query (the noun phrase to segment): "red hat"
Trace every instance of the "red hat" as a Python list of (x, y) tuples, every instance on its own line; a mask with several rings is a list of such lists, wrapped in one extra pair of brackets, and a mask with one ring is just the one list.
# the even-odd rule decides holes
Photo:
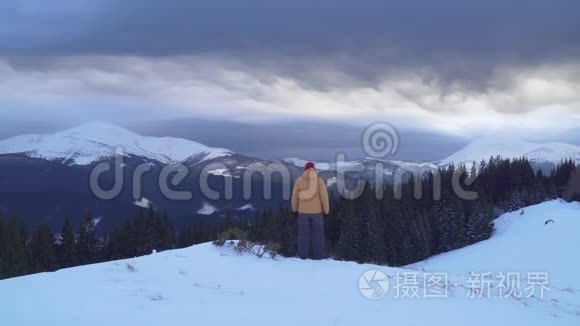
[(311, 168), (314, 169), (315, 167), (314, 163), (312, 162), (307, 162), (305, 165), (304, 169), (305, 171)]

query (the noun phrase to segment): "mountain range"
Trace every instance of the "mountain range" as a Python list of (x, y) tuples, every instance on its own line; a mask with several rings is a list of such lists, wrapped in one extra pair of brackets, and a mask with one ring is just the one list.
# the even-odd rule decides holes
[(52, 161), (57, 161), (71, 165), (89, 165), (95, 162), (108, 159), (114, 156), (117, 148), (122, 148), (124, 153), (163, 163), (181, 162), (193, 157), (198, 157), (200, 161), (231, 155), (231, 151), (220, 148), (212, 148), (190, 140), (168, 137), (148, 137), (139, 135), (109, 123), (95, 122), (48, 135), (21, 135), (0, 142), (0, 154), (23, 154), (32, 158), (39, 158)]
[(548, 165), (555, 166), (564, 159), (571, 159), (580, 164), (580, 147), (566, 143), (552, 142), (544, 143), (530, 142), (522, 140), (516, 140), (493, 138), (491, 137), (475, 140), (459, 151), (439, 162), (438, 165), (458, 164), (462, 162), (471, 161), (480, 162), (483, 160), (489, 160), (490, 157), (500, 156), (504, 158), (527, 158), (531, 163), (544, 166)]
[[(480, 163), (482, 161), (488, 161), (490, 158), (498, 156), (511, 159), (518, 158), (527, 158), (530, 162), (538, 168), (553, 168), (558, 165), (561, 161), (571, 159), (580, 165), (580, 146), (558, 142), (540, 143), (521, 140), (512, 140), (489, 137), (480, 139), (473, 141), (463, 148), (446, 158), (441, 160), (428, 162), (396, 161), (387, 161), (393, 164), (410, 169), (425, 167), (443, 167), (453, 164), (457, 166), (464, 164)], [(337, 163), (330, 162), (315, 162), (318, 169), (333, 171), (337, 171), (346, 169), (370, 162), (386, 162), (383, 160), (378, 160), (371, 158), (358, 161), (349, 161)], [(297, 166), (302, 166), (308, 161), (301, 159), (293, 157), (284, 159), (284, 161)]]
[[(100, 227), (106, 230), (123, 223), (125, 219), (133, 217), (138, 209), (151, 207), (167, 212), (177, 225), (186, 225), (198, 221), (216, 221), (215, 217), (252, 215), (258, 210), (279, 208), (289, 205), (283, 187), (284, 179), (279, 173), (272, 173), (271, 198), (265, 198), (263, 179), (259, 173), (251, 175), (252, 196), (244, 197), (244, 175), (248, 168), (258, 164), (258, 169), (275, 169), (274, 163), (281, 164), (289, 171), (291, 180), (300, 175), (306, 160), (291, 158), (275, 161), (251, 157), (222, 148), (212, 148), (194, 141), (179, 138), (142, 136), (110, 123), (95, 122), (47, 135), (22, 135), (0, 141), (0, 209), (6, 215), (20, 217), (32, 226), (45, 222), (57, 231), (66, 215), (77, 225), (89, 214), (101, 217)], [(401, 167), (408, 170), (420, 170), (472, 161), (478, 162), (499, 155), (506, 158), (527, 157), (537, 168), (551, 169), (563, 159), (571, 158), (580, 164), (580, 147), (562, 143), (535, 143), (487, 138), (473, 142), (449, 157), (436, 162), (409, 162), (369, 159), (337, 163), (315, 162), (319, 173), (335, 195), (336, 171), (358, 168), (358, 172), (347, 172), (348, 181), (361, 177), (370, 180), (376, 178), (374, 166), (379, 162), (383, 165), (384, 182), (393, 182), (394, 171)], [(93, 195), (89, 182), (91, 171), (101, 163), (114, 163), (117, 153), (123, 156), (123, 185), (132, 185), (134, 172), (140, 165), (147, 164), (151, 170), (142, 175), (142, 192), (138, 198), (133, 195), (131, 187), (124, 187), (114, 200), (99, 199)], [(188, 201), (169, 200), (159, 189), (159, 178), (167, 164), (180, 164), (190, 172), (173, 190), (190, 191), (194, 196)], [(203, 171), (208, 173), (208, 186), (222, 195), (217, 199), (209, 199), (201, 192), (200, 177)], [(98, 183), (106, 189), (114, 184), (114, 176), (110, 173), (104, 173)], [(232, 199), (223, 197), (225, 186), (230, 181), (233, 188)]]

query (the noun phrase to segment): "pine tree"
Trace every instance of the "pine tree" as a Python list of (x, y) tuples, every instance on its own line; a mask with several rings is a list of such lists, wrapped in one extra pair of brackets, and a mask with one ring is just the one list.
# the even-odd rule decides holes
[(411, 233), (411, 226), (406, 218), (404, 213), (400, 207), (393, 207), (391, 211), (388, 213), (387, 224), (387, 247), (389, 250), (387, 253), (389, 260), (389, 265), (400, 266), (405, 264), (413, 260), (413, 249), (412, 241), (410, 237)]
[(137, 256), (133, 224), (127, 219), (122, 226), (118, 229), (114, 230), (111, 235), (111, 242), (110, 247), (112, 259), (130, 258)]
[[(339, 240), (340, 234), (340, 228), (339, 219), (336, 210), (332, 209), (324, 224), (325, 230), (326, 249), (329, 257), (336, 257), (336, 250), (337, 244)], [(290, 223), (293, 228), (292, 235), (296, 242), (297, 227), (297, 223), (296, 218), (292, 213), (291, 215)], [(294, 244), (294, 251), (296, 251), (297, 244)], [(332, 205), (331, 203), (332, 207), (337, 207), (337, 205)]]
[(161, 245), (160, 243), (161, 250), (174, 249), (176, 244), (176, 235), (175, 230), (169, 219), (168, 215), (164, 214), (163, 218), (160, 224), (160, 228), (159, 232)]
[(358, 222), (356, 213), (354, 207), (354, 201), (349, 199), (343, 199), (339, 208), (338, 217), (340, 221), (340, 234), (336, 249), (336, 255), (338, 259), (355, 261), (359, 261), (360, 257), (359, 230), (360, 225)]
[(6, 277), (13, 277), (27, 274), (30, 270), (29, 261), (26, 246), (26, 237), (25, 226), (19, 224), (16, 218), (11, 218), (8, 223), (4, 225), (4, 245), (3, 266), (1, 266), (0, 274), (4, 275)]
[(357, 214), (362, 217), (357, 222), (361, 224), (358, 228), (359, 232), (359, 239), (360, 261), (371, 262), (382, 264), (386, 263), (387, 259), (386, 244), (385, 237), (386, 237), (384, 220), (380, 214), (380, 202), (376, 199), (374, 190), (367, 184), (364, 189), (362, 195), (356, 200), (357, 206)]
[(96, 226), (93, 219), (92, 215), (89, 213), (86, 218), (84, 223), (80, 227), (78, 234), (79, 234), (78, 241), (78, 250), (77, 250), (79, 262), (81, 264), (88, 264), (96, 261), (96, 251), (97, 247), (96, 230)]
[(482, 201), (475, 202), (474, 208), (468, 218), (466, 236), (466, 244), (471, 244), (488, 239), (491, 235), (493, 231), (493, 226), (492, 222), (493, 220), (492, 215), (486, 203)]
[(452, 209), (448, 201), (440, 201), (433, 206), (430, 213), (432, 217), (434, 233), (434, 251), (438, 253), (446, 252), (454, 248), (452, 243), (454, 230), (451, 221), (455, 218), (452, 214)]
[[(296, 217), (292, 214), (286, 209), (281, 207), (276, 214), (275, 219), (279, 225), (278, 230), (278, 237), (276, 241), (279, 245), (280, 249), (279, 250), (280, 254), (289, 257), (295, 256), (297, 253), (297, 228)], [(239, 227), (243, 229), (242, 225), (237, 227)]]
[(383, 264), (387, 263), (386, 233), (385, 226), (385, 222), (377, 208), (373, 206), (373, 209), (369, 212), (367, 221), (368, 225), (368, 233), (369, 253), (370, 261), (374, 262), (378, 264)]
[(31, 263), (32, 267), (35, 272), (42, 272), (51, 271), (55, 269), (57, 265), (56, 252), (54, 242), (54, 236), (48, 225), (42, 224), (34, 233), (30, 243), (30, 247)]
[(564, 197), (569, 200), (574, 201), (580, 201), (580, 168), (576, 167), (573, 171), (571, 171), (569, 179), (568, 184), (564, 193)]
[(450, 249), (457, 249), (462, 247), (466, 245), (466, 226), (465, 215), (462, 203), (459, 198), (455, 198), (450, 204), (449, 221), (450, 245)]
[(417, 260), (422, 260), (428, 258), (431, 254), (431, 228), (429, 224), (429, 221), (424, 212), (417, 211), (416, 216), (416, 233), (417, 241), (415, 255)]
[(161, 222), (158, 215), (155, 211), (150, 205), (145, 222), (145, 229), (143, 243), (143, 254), (150, 254), (154, 250), (158, 250), (159, 245), (161, 236), (160, 234)]
[(0, 207), (0, 281), (8, 276), (4, 274), (5, 268), (5, 263), (6, 265), (5, 259), (7, 246), (7, 242), (5, 232), (4, 218), (3, 217), (2, 210)]
[(76, 242), (74, 230), (72, 225), (67, 217), (61, 230), (60, 237), (60, 243), (57, 247), (58, 262), (61, 268), (71, 267), (77, 264), (76, 249)]
[(139, 209), (136, 217), (133, 223), (134, 227), (133, 228), (133, 232), (132, 234), (134, 238), (130, 240), (133, 242), (135, 251), (134, 255), (139, 256), (152, 253), (146, 249), (146, 245), (148, 240), (147, 229), (147, 220), (143, 213), (143, 210)]

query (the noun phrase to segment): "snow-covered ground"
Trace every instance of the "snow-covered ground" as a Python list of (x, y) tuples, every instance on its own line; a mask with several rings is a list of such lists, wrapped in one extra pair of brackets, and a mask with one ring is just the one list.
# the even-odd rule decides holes
[[(580, 266), (577, 251), (580, 246), (580, 204), (552, 201), (525, 209), (523, 216), (518, 212), (502, 216), (497, 222), (497, 230), (492, 239), (470, 247), (444, 254), (406, 268), (399, 268), (334, 261), (303, 261), (291, 258), (268, 259), (236, 254), (231, 248), (218, 248), (208, 243), (184, 249), (157, 253), (144, 257), (75, 268), (0, 281), (0, 325), (7, 325), (202, 325), (518, 325), (580, 325)], [(470, 293), (469, 271), (484, 272), (549, 272), (549, 290), (544, 296), (501, 298), (493, 293), (490, 298), (468, 297)], [(367, 299), (359, 289), (361, 276), (372, 269), (385, 273), (390, 286), (384, 297), (376, 300)], [(436, 273), (449, 272), (449, 282), (438, 290), (447, 290), (447, 298), (425, 298), (423, 291), (429, 289), (422, 281)], [(419, 298), (402, 298), (405, 288), (416, 277), (420, 284), (406, 289), (408, 294), (418, 289)], [(371, 288), (380, 283), (372, 282)]]

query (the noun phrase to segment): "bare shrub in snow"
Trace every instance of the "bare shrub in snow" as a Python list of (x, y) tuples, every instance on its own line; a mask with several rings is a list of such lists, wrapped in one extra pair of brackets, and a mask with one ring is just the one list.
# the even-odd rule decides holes
[(217, 238), (213, 243), (218, 247), (222, 247), (227, 244), (235, 250), (239, 255), (248, 254), (256, 256), (260, 258), (264, 257), (275, 258), (280, 247), (280, 245), (275, 243), (267, 244), (257, 244), (250, 241), (248, 232), (237, 228), (231, 228), (220, 233)]

